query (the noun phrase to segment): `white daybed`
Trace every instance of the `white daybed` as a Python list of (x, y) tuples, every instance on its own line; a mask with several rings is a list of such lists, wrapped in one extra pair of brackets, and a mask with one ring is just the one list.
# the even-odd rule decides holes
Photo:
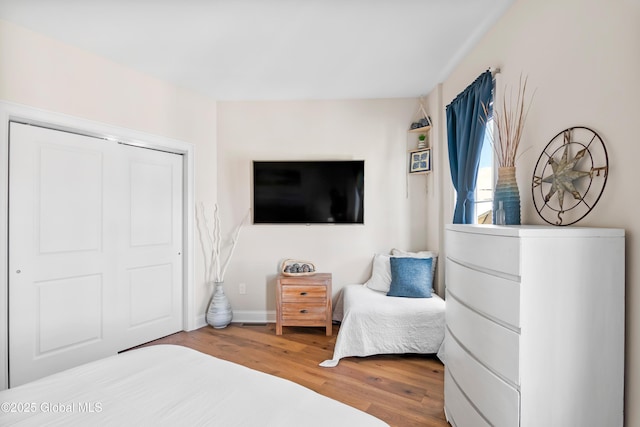
[[(375, 255), (371, 279), (364, 284), (350, 285), (345, 286), (335, 302), (334, 320), (342, 321), (334, 349), (333, 358), (322, 362), (319, 366), (328, 367), (336, 367), (341, 358), (355, 356), (361, 357), (381, 354), (391, 354), (414, 353), (426, 354), (437, 353), (444, 339), (445, 319), (445, 301), (432, 291), (429, 298), (411, 298), (387, 296), (392, 275), (388, 268), (390, 256)], [(402, 257), (432, 257), (431, 285), (437, 257), (433, 252), (410, 253), (394, 250), (391, 256)]]
[(170, 345), (158, 345), (135, 350), (77, 367), (0, 393), (2, 408), (0, 412), (0, 425), (39, 426), (45, 425), (64, 426), (112, 425), (117, 426), (203, 426), (245, 427), (354, 426), (389, 427), (386, 423), (366, 413), (324, 396), (293, 382), (210, 356), (185, 347)]

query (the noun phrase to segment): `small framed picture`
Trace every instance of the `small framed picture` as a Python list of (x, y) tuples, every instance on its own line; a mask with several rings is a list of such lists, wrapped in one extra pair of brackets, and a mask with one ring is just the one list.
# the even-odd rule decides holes
[(425, 148), (424, 149), (412, 150), (409, 154), (409, 173), (425, 173), (431, 171), (431, 148)]

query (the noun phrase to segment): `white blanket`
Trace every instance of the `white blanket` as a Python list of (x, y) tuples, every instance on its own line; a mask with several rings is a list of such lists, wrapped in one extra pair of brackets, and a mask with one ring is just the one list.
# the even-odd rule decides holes
[(135, 350), (65, 371), (0, 393), (0, 425), (39, 426), (185, 426), (254, 427), (345, 426), (387, 426), (387, 424), (368, 414), (317, 393), (298, 384), (180, 346), (160, 345)]
[(372, 290), (362, 285), (346, 285), (342, 291), (341, 300), (337, 301), (334, 318), (340, 319), (340, 311), (344, 310), (332, 360), (323, 361), (319, 366), (328, 367), (336, 367), (341, 358), (353, 356), (367, 356), (379, 354), (419, 353), (426, 354), (437, 352), (444, 338), (445, 320), (445, 302), (434, 292), (431, 298), (411, 298), (389, 297), (384, 293)]

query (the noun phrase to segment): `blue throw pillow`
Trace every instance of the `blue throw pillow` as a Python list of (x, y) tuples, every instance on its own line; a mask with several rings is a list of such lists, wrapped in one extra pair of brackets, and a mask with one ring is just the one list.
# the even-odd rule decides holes
[(390, 257), (391, 280), (390, 289), (386, 296), (418, 298), (430, 298), (432, 286), (432, 258), (408, 258)]

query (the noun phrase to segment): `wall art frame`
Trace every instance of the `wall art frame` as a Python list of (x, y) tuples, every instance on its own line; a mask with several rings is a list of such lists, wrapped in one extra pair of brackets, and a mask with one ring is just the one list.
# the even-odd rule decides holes
[(421, 149), (411, 150), (409, 153), (409, 174), (422, 174), (430, 172), (432, 170), (431, 153), (431, 148), (423, 148)]

